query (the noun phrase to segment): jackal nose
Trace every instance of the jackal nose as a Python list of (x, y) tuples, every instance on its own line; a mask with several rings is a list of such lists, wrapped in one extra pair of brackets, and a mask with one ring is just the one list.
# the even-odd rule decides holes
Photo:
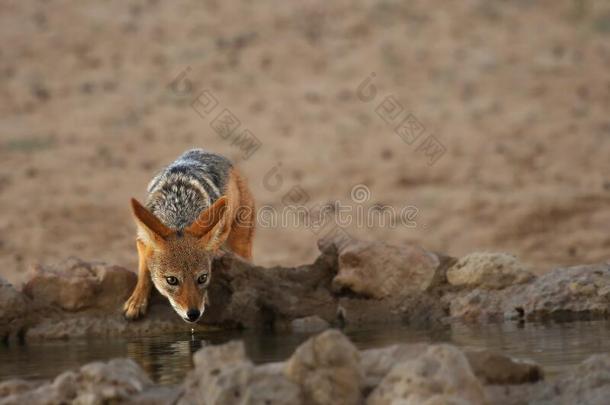
[(196, 309), (189, 309), (186, 314), (189, 321), (193, 322), (197, 320), (198, 319), (200, 315), (200, 311)]

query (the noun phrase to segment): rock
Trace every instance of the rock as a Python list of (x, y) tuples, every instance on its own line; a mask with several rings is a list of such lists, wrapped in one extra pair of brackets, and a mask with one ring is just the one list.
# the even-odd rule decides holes
[(305, 317), (296, 319), (291, 322), (291, 330), (294, 332), (306, 333), (319, 332), (329, 328), (330, 324), (325, 320), (315, 315), (313, 316)]
[(208, 331), (211, 326), (204, 324), (188, 324), (177, 316), (165, 298), (153, 290), (147, 314), (144, 318), (135, 322), (125, 320), (121, 311), (122, 304), (117, 306), (111, 313), (101, 310), (95, 310), (91, 309), (74, 312), (53, 312), (49, 310), (41, 312), (37, 323), (28, 328), (25, 334), (26, 341), (44, 340), (120, 336), (149, 336), (161, 333), (190, 332), (192, 328), (196, 331)]
[(610, 355), (606, 354), (600, 354), (592, 356), (577, 366), (570, 372), (544, 388), (540, 394), (530, 401), (531, 403), (542, 404), (578, 404), (603, 405), (607, 404), (610, 397)]
[(242, 342), (233, 341), (223, 345), (207, 347), (200, 350), (193, 357), (195, 369), (187, 377), (184, 384), (184, 393), (179, 402), (181, 404), (198, 403), (198, 398), (201, 403), (212, 403), (222, 400), (224, 396), (241, 398), (243, 385), (247, 382), (246, 368), (251, 373), (251, 364), (246, 357)]
[(223, 345), (207, 347), (197, 352), (194, 356), (195, 369), (187, 376), (182, 388), (183, 392), (177, 404), (196, 404), (217, 405), (244, 404), (302, 404), (300, 388), (288, 380), (279, 367), (260, 366), (256, 367), (247, 359), (242, 342), (234, 341)]
[[(5, 283), (0, 284), (0, 338), (5, 339), (10, 334), (29, 339), (62, 339), (76, 337), (139, 335), (196, 330), (207, 330), (211, 327), (273, 328), (277, 330), (318, 331), (333, 325), (356, 325), (396, 323), (424, 326), (445, 322), (449, 318), (473, 321), (498, 321), (515, 318), (536, 319), (558, 319), (606, 317), (610, 310), (610, 264), (584, 266), (554, 271), (535, 280), (511, 255), (475, 254), (467, 256), (454, 266), (456, 259), (427, 252), (414, 246), (394, 247), (378, 242), (364, 242), (347, 239), (339, 246), (334, 242), (320, 242), (322, 252), (313, 264), (295, 267), (263, 267), (252, 265), (229, 253), (214, 259), (214, 273), (209, 289), (210, 304), (201, 322), (195, 325), (186, 324), (154, 289), (146, 316), (137, 323), (123, 320), (121, 308), (136, 282), (136, 275), (120, 267), (71, 259), (56, 268), (38, 266), (32, 278), (26, 282), (23, 295)], [(408, 285), (399, 285), (398, 280), (409, 280)]]
[(455, 286), (469, 288), (502, 289), (510, 286), (527, 283), (536, 277), (514, 256), (504, 253), (471, 253), (461, 259), (447, 271), (447, 279), (450, 284)]
[(316, 316), (329, 323), (336, 318), (337, 299), (332, 294), (330, 287), (332, 278), (336, 272), (336, 251), (330, 250), (322, 254), (314, 264), (294, 268), (286, 267), (265, 268), (251, 265), (231, 254), (218, 258), (214, 263), (214, 275), (210, 289), (211, 304), (200, 324), (194, 325), (186, 324), (173, 310), (166, 299), (153, 290), (147, 315), (139, 322), (128, 322), (123, 319), (121, 308), (126, 298), (130, 295), (136, 280), (136, 275), (120, 267), (71, 259), (56, 267), (38, 266), (32, 278), (27, 281), (24, 290), (36, 305), (38, 315), (35, 323), (27, 330), (26, 339), (61, 339), (79, 337), (156, 334), (162, 332), (190, 331), (191, 327), (197, 330), (208, 330), (210, 325), (226, 327), (262, 327), (279, 323), (289, 324), (294, 319)]
[[(536, 382), (543, 378), (543, 369), (535, 363), (514, 360), (499, 353), (487, 350), (466, 350), (464, 353), (475, 376), (485, 384), (520, 384)], [(427, 350), (428, 344), (400, 344), (382, 348), (365, 350), (361, 352), (361, 364), (366, 377), (366, 389), (375, 388), (381, 381), (396, 364), (415, 359)]]
[(519, 303), (525, 317), (530, 320), (539, 319), (553, 319), (560, 320), (583, 319), (606, 317), (610, 316), (610, 263), (590, 265), (556, 269), (540, 277), (525, 289), (519, 298)]
[(370, 391), (379, 384), (388, 373), (396, 364), (417, 358), (420, 355), (425, 352), (429, 345), (422, 343), (420, 344), (399, 344), (383, 348), (371, 349), (361, 351), (361, 364), (365, 377), (365, 392)]
[(511, 286), (500, 290), (492, 290), (477, 288), (457, 293), (448, 293), (441, 298), (449, 305), (451, 317), (472, 321), (500, 321), (506, 319), (522, 318), (528, 320), (570, 320), (604, 318), (610, 317), (610, 263), (557, 269), (537, 278), (528, 284)]
[(542, 368), (538, 365), (534, 363), (523, 361), (517, 361), (499, 353), (484, 349), (482, 350), (466, 350), (465, 353), (471, 368), (478, 379), (487, 384), (510, 385), (532, 383), (542, 380), (544, 375)]
[(331, 281), (336, 273), (337, 254), (335, 249), (330, 248), (323, 251), (313, 264), (295, 267), (284, 267), (278, 266), (267, 268), (252, 265), (231, 254), (224, 255), (213, 262), (214, 273), (209, 290), (211, 305), (202, 322), (218, 325), (249, 327), (271, 326), (277, 322), (289, 324), (294, 319), (315, 315), (328, 322), (333, 322), (336, 316), (337, 299), (332, 294), (330, 287)]
[(399, 323), (403, 320), (403, 314), (400, 309), (400, 301), (387, 299), (383, 300), (368, 299), (348, 297), (340, 297), (338, 305), (337, 312), (340, 324), (354, 326), (370, 324)]
[(305, 403), (322, 405), (327, 404), (354, 404), (359, 403), (364, 382), (364, 376), (361, 369), (359, 352), (353, 344), (340, 332), (336, 330), (328, 330), (308, 340), (300, 346), (286, 363), (285, 372), (289, 380), (300, 386), (303, 392)]
[(403, 361), (395, 365), (372, 392), (365, 402), (370, 405), (381, 405), (397, 403), (406, 404), (485, 404), (485, 395), (481, 383), (474, 375), (464, 354), (456, 348), (450, 345), (439, 345), (429, 347), (425, 353), (412, 360)]
[[(165, 298), (161, 297), (154, 289), (146, 316), (139, 322), (127, 322), (122, 319), (122, 305), (131, 292), (136, 281), (136, 275), (120, 267), (71, 259), (55, 267), (37, 266), (33, 275), (26, 283), (24, 291), (36, 308), (35, 320), (25, 334), (26, 339), (61, 339), (77, 337), (128, 335), (142, 335), (189, 330), (191, 326), (198, 330), (204, 330), (214, 327), (233, 328), (237, 327), (306, 330), (322, 330), (330, 325), (339, 323), (358, 324), (386, 322), (406, 322), (416, 324), (439, 321), (447, 315), (448, 305), (439, 299), (443, 288), (447, 286), (445, 272), (454, 259), (433, 254), (412, 246), (399, 249), (379, 243), (372, 244), (349, 239), (341, 246), (344, 265), (363, 252), (363, 262), (373, 266), (381, 263), (392, 264), (387, 267), (390, 280), (397, 280), (401, 277), (410, 277), (409, 287), (391, 288), (385, 292), (385, 298), (379, 299), (344, 288), (337, 289), (339, 262), (339, 247), (334, 243), (321, 243), (321, 254), (313, 264), (295, 267), (260, 267), (244, 261), (230, 253), (217, 257), (213, 264), (213, 275), (209, 290), (210, 304), (199, 325), (187, 325), (173, 311)], [(385, 259), (379, 262), (372, 257), (378, 253)]]
[(28, 298), (18, 291), (9, 283), (0, 277), (0, 342), (7, 342), (11, 339), (17, 337), (22, 334), (23, 328), (29, 323), (31, 306)]
[(51, 382), (45, 383), (34, 389), (26, 391), (20, 390), (16, 393), (0, 399), (0, 404), (4, 405), (15, 404), (55, 404), (64, 403), (87, 404), (117, 403), (126, 400), (152, 386), (152, 383), (141, 368), (134, 362), (128, 359), (116, 359), (105, 363), (97, 362), (88, 364), (82, 367), (77, 371), (68, 371), (61, 374)]
[(395, 246), (376, 241), (372, 242), (351, 240), (340, 247), (338, 262), (338, 272), (332, 282), (333, 291), (338, 292), (348, 291), (368, 298), (381, 299), (391, 297), (403, 297), (415, 293), (426, 291), (432, 284), (441, 261), (437, 255), (414, 245)]
[(358, 298), (340, 297), (338, 307), (338, 324), (351, 327), (358, 326), (390, 324), (406, 324), (422, 328), (442, 323), (448, 314), (448, 303), (442, 301), (438, 295), (426, 293), (416, 293), (412, 295), (401, 299), (393, 298), (379, 300)]
[(117, 311), (132, 292), (137, 278), (135, 274), (121, 267), (108, 265), (101, 263), (90, 263), (72, 257), (55, 268), (40, 266), (34, 266), (34, 276), (28, 280), (24, 287), (24, 293), (30, 297), (37, 304), (51, 305), (63, 310), (73, 312), (88, 309), (96, 309), (111, 313)]
[(469, 290), (456, 294), (447, 294), (441, 299), (448, 304), (451, 318), (464, 320), (470, 322), (485, 322), (519, 318), (523, 316), (521, 296), (525, 287), (519, 286), (514, 286), (499, 290), (493, 290), (479, 289)]

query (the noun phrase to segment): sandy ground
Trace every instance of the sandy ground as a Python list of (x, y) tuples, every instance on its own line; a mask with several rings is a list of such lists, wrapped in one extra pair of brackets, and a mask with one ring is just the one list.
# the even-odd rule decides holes
[[(476, 250), (509, 250), (541, 272), (554, 266), (607, 260), (610, 247), (610, 4), (606, 1), (567, 0), (523, 1), (382, 1), (378, 0), (278, 2), (266, 1), (125, 1), (83, 2), (53, 1), (1, 2), (0, 19), (0, 275), (19, 283), (33, 261), (52, 263), (73, 255), (135, 267), (134, 227), (127, 202), (132, 195), (143, 200), (147, 183), (158, 169), (189, 147), (203, 147), (233, 157), (247, 176), (259, 205), (282, 209), (288, 199), (307, 195), (306, 205), (338, 201), (367, 210), (379, 206), (410, 207), (412, 226), (347, 226), (344, 231), (359, 238), (418, 243), (427, 248), (458, 256)], [(255, 261), (262, 264), (294, 264), (308, 261), (317, 255), (316, 241), (320, 234), (301, 226), (259, 227), (255, 244)], [(219, 133), (216, 118), (226, 108), (240, 124), (233, 134), (227, 127)], [(417, 122), (399, 135), (395, 130), (409, 113)], [(362, 185), (364, 193), (351, 197), (352, 188)]]

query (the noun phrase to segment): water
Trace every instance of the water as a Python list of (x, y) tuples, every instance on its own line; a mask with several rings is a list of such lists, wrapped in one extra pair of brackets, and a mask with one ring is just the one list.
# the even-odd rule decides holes
[[(153, 337), (59, 341), (7, 346), (0, 346), (0, 381), (9, 378), (42, 379), (51, 378), (68, 369), (74, 369), (88, 362), (127, 356), (139, 363), (153, 380), (161, 384), (178, 384), (192, 367), (192, 354), (203, 347), (222, 343), (234, 339), (243, 339), (248, 354), (255, 364), (283, 360), (290, 356), (296, 347), (311, 335), (302, 333), (279, 334), (231, 331), (223, 331), (191, 334), (189, 330), (182, 334), (170, 334)], [(486, 348), (493, 349), (517, 358), (534, 360), (544, 366), (548, 377), (552, 377), (569, 367), (580, 362), (592, 354), (610, 352), (610, 320), (582, 322), (541, 324), (537, 323), (508, 323), (493, 325), (474, 325), (454, 324), (434, 329), (416, 330), (402, 326), (382, 326), (344, 331), (359, 348), (382, 347), (397, 343), (436, 342), (450, 342), (464, 348)]]

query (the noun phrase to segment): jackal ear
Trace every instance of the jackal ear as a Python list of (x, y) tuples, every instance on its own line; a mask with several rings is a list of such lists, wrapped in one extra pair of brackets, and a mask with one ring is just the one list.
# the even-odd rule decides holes
[(222, 232), (224, 224), (223, 217), (225, 216), (227, 205), (227, 200), (226, 196), (222, 196), (213, 204), (200, 214), (196, 221), (186, 229), (187, 232), (199, 238), (204, 247), (208, 250), (216, 250), (220, 245), (219, 237)]
[(156, 216), (149, 211), (136, 200), (132, 198), (131, 201), (132, 210), (138, 227), (138, 235), (145, 243), (158, 245), (173, 233), (173, 231), (162, 223)]

